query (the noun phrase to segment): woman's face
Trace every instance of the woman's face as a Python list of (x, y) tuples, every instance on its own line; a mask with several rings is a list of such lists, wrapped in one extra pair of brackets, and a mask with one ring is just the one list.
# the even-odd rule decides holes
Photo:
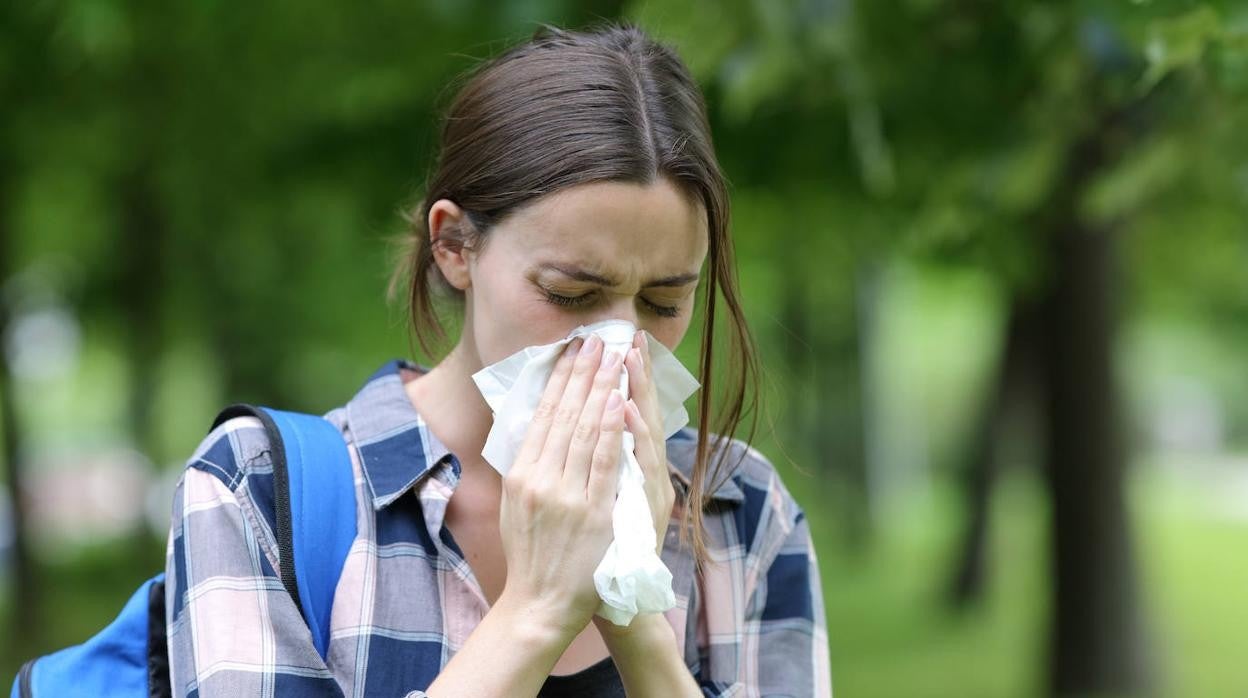
[(480, 254), (465, 253), (468, 279), (464, 339), (470, 339), (482, 366), (496, 362), (527, 346), (559, 341), (577, 326), (608, 319), (624, 319), (647, 331), (672, 350), (679, 344), (689, 326), (700, 270), (707, 253), (708, 233), (703, 207), (687, 200), (668, 180), (662, 178), (650, 185), (612, 182), (599, 182), (575, 186), (535, 200), (496, 226)]

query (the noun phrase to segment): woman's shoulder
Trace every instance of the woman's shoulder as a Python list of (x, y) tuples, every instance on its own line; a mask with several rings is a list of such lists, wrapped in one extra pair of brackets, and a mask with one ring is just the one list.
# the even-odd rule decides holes
[(201, 440), (185, 463), (186, 468), (206, 472), (216, 477), (232, 491), (237, 490), (249, 475), (258, 471), (271, 473), (271, 444), (261, 421), (255, 416), (233, 416), (219, 423)]
[[(705, 514), (714, 517), (723, 517), (730, 521), (741, 543), (745, 544), (747, 550), (764, 543), (763, 538), (783, 538), (805, 517), (802, 508), (793, 497), (788, 486), (770, 459), (751, 444), (739, 438), (726, 438), (714, 432), (707, 432), (709, 436), (707, 484), (711, 500)], [(691, 480), (700, 433), (692, 427), (684, 427), (667, 440), (668, 458), (683, 477), (686, 488)]]
[[(268, 563), (275, 569), (280, 556), (277, 548), (278, 514), (277, 483), (274, 474), (274, 446), (265, 425), (259, 417), (249, 414), (223, 414), (218, 417), (218, 422), (198, 444), (186, 462), (176, 488), (171, 525), (175, 531), (183, 524), (181, 520), (186, 513), (219, 507), (238, 507), (266, 555)], [(321, 416), (340, 430), (345, 426), (341, 407)], [(201, 525), (221, 526), (226, 519), (207, 517), (201, 519)]]
[[(223, 413), (218, 417), (219, 421), (197, 445), (185, 463), (185, 468), (201, 471), (212, 475), (222, 482), (229, 490), (236, 491), (246, 483), (253, 485), (258, 480), (271, 480), (273, 445), (263, 422), (255, 414)], [(338, 428), (351, 443), (345, 425), (345, 407), (338, 407), (320, 416)]]

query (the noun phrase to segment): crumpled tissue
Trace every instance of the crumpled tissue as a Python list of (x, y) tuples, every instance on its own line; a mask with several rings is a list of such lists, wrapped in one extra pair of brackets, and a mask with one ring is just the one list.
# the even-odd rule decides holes
[[(635, 437), (626, 429), (623, 434), (617, 496), (612, 513), (614, 539), (594, 573), (595, 586), (601, 600), (597, 614), (620, 626), (628, 626), (637, 614), (667, 611), (675, 605), (671, 573), (656, 552), (657, 536), (643, 486), (644, 476), (634, 454)], [(501, 474), (505, 475), (516, 457), (562, 347), (577, 337), (597, 334), (604, 342), (604, 351), (628, 352), (636, 327), (626, 320), (608, 320), (577, 327), (566, 338), (554, 343), (527, 347), (473, 374), (472, 378), (494, 414), (494, 422), (481, 455)], [(701, 385), (663, 344), (647, 332), (652, 374), (663, 422), (664, 438), (670, 437), (690, 421), (683, 404)], [(627, 367), (621, 369), (620, 391), (629, 399)]]

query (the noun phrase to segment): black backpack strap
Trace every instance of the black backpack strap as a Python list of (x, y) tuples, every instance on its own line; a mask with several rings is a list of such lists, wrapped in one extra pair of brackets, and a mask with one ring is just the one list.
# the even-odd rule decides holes
[(171, 698), (172, 692), (167, 645), (167, 637), (165, 619), (165, 585), (163, 580), (153, 583), (149, 589), (148, 608), (148, 646), (147, 651), (148, 687), (148, 698)]
[(277, 426), (266, 411), (256, 406), (239, 403), (230, 406), (221, 411), (213, 422), (212, 429), (234, 417), (249, 416), (258, 418), (265, 429), (270, 445), (270, 454), (273, 470), (276, 531), (279, 559), (279, 576), (301, 616), (304, 615), (296, 578), (292, 522), (291, 517), (290, 486), (284, 442)]

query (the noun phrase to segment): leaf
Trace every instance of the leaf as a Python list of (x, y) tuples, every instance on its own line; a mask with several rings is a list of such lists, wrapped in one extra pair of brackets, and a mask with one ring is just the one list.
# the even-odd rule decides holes
[(1201, 60), (1209, 46), (1223, 38), (1223, 23), (1219, 14), (1207, 4), (1176, 17), (1156, 21), (1150, 29), (1150, 37), (1145, 48), (1145, 56), (1149, 64), (1141, 83), (1141, 92), (1148, 92), (1170, 72), (1193, 66)]

